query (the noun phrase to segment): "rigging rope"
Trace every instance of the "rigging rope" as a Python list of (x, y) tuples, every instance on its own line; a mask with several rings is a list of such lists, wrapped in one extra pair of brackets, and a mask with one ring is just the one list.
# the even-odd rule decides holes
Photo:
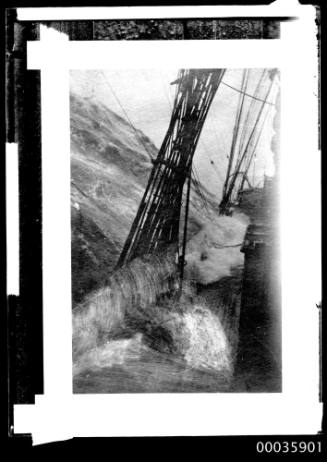
[(194, 185), (197, 193), (202, 201), (207, 213), (209, 213), (209, 208), (208, 203), (202, 191), (201, 192), (200, 182), (198, 178), (198, 176), (194, 166), (192, 167), (192, 171), (193, 177), (192, 182)]
[(223, 81), (221, 81), (221, 83), (230, 88), (240, 93), (242, 93), (246, 96), (247, 96), (255, 100), (257, 100), (265, 103), (266, 104), (270, 105), (275, 106), (275, 103), (273, 103), (269, 101), (265, 101), (260, 98), (257, 97), (234, 87), (227, 83)]
[[(200, 181), (197, 173), (193, 165), (192, 170), (193, 179), (192, 177), (191, 181), (194, 186), (197, 193), (205, 208), (207, 216), (208, 217), (210, 213), (208, 203), (204, 195), (201, 190)], [(208, 153), (208, 149), (202, 138), (200, 138), (199, 141), (203, 148), (203, 151), (207, 157), (210, 162), (210, 165), (215, 171), (218, 175), (221, 173), (211, 158)], [(163, 76), (161, 72), (160, 73), (161, 81), (165, 97), (170, 107), (171, 111), (173, 111), (173, 109), (170, 97), (163, 80)], [(215, 130), (212, 130), (217, 140), (217, 144), (219, 144)], [(196, 209), (195, 202), (194, 205)], [(184, 191), (183, 194), (184, 196)]]
[[(265, 107), (264, 102), (268, 99), (273, 84), (272, 80), (265, 96), (265, 100), (262, 103), (259, 111), (255, 120), (254, 125), (251, 132), (245, 147), (242, 153), (240, 151), (240, 154), (238, 162), (235, 168), (235, 171), (238, 172), (240, 171), (243, 161), (244, 163), (245, 158), (248, 153), (249, 148), (256, 133), (257, 127), (264, 108)], [(234, 187), (235, 181), (234, 179), (234, 185), (232, 181), (232, 188)]]
[[(238, 159), (241, 157), (245, 142), (245, 141), (247, 130), (250, 126), (251, 119), (255, 118), (254, 117), (253, 114), (255, 113), (255, 109), (257, 106), (257, 100), (255, 99), (251, 99), (251, 101), (246, 113), (245, 120), (243, 120), (239, 146), (238, 153)], [(254, 91), (254, 96), (255, 96), (259, 95), (260, 89), (264, 78), (266, 74), (266, 69), (264, 69), (258, 81)], [(251, 72), (252, 71), (248, 71), (248, 77), (245, 89), (246, 89)], [(252, 123), (253, 125), (253, 121), (252, 119)]]
[[(232, 168), (236, 149), (236, 146), (239, 135), (240, 122), (242, 117), (244, 107), (245, 95), (243, 91), (239, 96), (238, 105), (235, 122), (233, 132), (232, 142), (231, 146), (229, 159), (227, 171), (226, 178), (223, 188), (223, 196), (225, 196), (229, 185), (231, 168)], [(244, 69), (241, 86), (243, 90), (247, 87), (248, 79), (248, 71)], [(242, 132), (241, 134), (241, 140), (242, 138)]]
[(143, 141), (141, 137), (139, 137), (139, 135), (138, 131), (131, 121), (131, 120), (127, 113), (118, 96), (114, 91), (114, 89), (106, 78), (103, 72), (101, 70), (100, 74), (101, 74), (103, 79), (110, 89), (116, 101), (120, 107), (124, 114), (128, 122), (134, 131), (136, 137), (140, 144), (142, 144), (145, 150), (152, 160), (152, 156), (149, 151), (146, 145)]
[[(220, 171), (219, 171), (211, 157), (209, 156), (208, 151), (209, 151), (201, 136), (200, 140), (199, 138), (199, 143), (203, 146), (203, 151), (207, 157), (210, 162), (210, 166), (214, 169), (217, 174), (220, 174)], [(164, 92), (165, 97), (168, 103), (171, 110), (172, 112), (173, 108), (172, 103), (169, 94), (165, 85), (164, 84), (162, 72), (160, 70), (160, 73), (161, 81)], [(217, 141), (217, 144), (219, 144), (215, 130), (212, 130)]]
[[(243, 162), (244, 162), (245, 158), (248, 153), (248, 150), (253, 139), (255, 133), (257, 129), (258, 124), (264, 108), (264, 100), (262, 104), (258, 113), (253, 127), (246, 145), (242, 154), (235, 169), (236, 172), (240, 172), (241, 167)], [(234, 176), (230, 186), (229, 196), (231, 196), (232, 191), (235, 185), (236, 177)], [(265, 98), (265, 100), (267, 100), (270, 94), (273, 83), (273, 80), (272, 80), (267, 91)], [(244, 175), (240, 186), (241, 190), (242, 189), (244, 182), (245, 177)]]
[[(256, 155), (256, 150), (264, 128), (267, 117), (270, 113), (271, 109), (270, 107), (266, 112), (263, 118), (263, 120), (260, 128), (258, 131), (257, 138), (253, 144), (253, 148), (246, 167), (245, 170), (245, 171), (246, 176), (250, 168), (252, 161), (252, 160)], [(254, 176), (254, 171), (253, 174)]]
[[(247, 127), (248, 119), (250, 118), (250, 114), (254, 108), (254, 100), (251, 101), (246, 117), (240, 139), (238, 157), (229, 183), (227, 178), (224, 186), (223, 197), (221, 204), (230, 201), (237, 182), (237, 191), (241, 190), (243, 188), (247, 173), (246, 171), (241, 180), (239, 179), (239, 175), (243, 162), (246, 161), (247, 155), (251, 161), (257, 146), (263, 126), (261, 128), (259, 136), (256, 141), (254, 148), (249, 156), (248, 156), (250, 147), (253, 146), (253, 140), (257, 132), (257, 128), (266, 102), (270, 94), (273, 83), (272, 79), (265, 95), (265, 99), (261, 101), (261, 106), (257, 114), (250, 134), (244, 148), (245, 136), (245, 127)], [(255, 94), (258, 94), (259, 89), (266, 72), (264, 69), (256, 87)], [(230, 158), (229, 169), (231, 169), (231, 160)], [(244, 77), (243, 75), (242, 88), (244, 83)], [(244, 92), (242, 91), (244, 100)]]

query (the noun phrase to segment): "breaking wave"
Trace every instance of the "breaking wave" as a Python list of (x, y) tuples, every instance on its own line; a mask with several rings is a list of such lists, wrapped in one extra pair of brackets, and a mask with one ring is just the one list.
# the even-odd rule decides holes
[(229, 378), (233, 372), (238, 316), (227, 312), (230, 308), (223, 297), (217, 301), (216, 306), (210, 306), (204, 298), (196, 294), (193, 282), (207, 284), (230, 275), (233, 267), (242, 264), (243, 257), (239, 247), (232, 247), (243, 239), (247, 223), (242, 217), (218, 217), (215, 221), (206, 224), (199, 233), (188, 242), (187, 250), (186, 279), (184, 283), (182, 297), (171, 295), (177, 292), (177, 270), (174, 254), (168, 251), (166, 255), (137, 258), (113, 274), (109, 279), (107, 286), (89, 295), (84, 302), (75, 308), (73, 314), (73, 354), (75, 375), (86, 369), (110, 367), (124, 364), (131, 361), (141, 361), (144, 354), (153, 351), (183, 360), (187, 367), (218, 372)]
[(108, 337), (119, 336), (125, 327), (125, 316), (127, 312), (132, 312), (136, 307), (141, 310), (156, 302), (158, 296), (167, 293), (173, 289), (176, 266), (172, 255), (168, 252), (165, 256), (146, 258), (136, 258), (129, 264), (116, 271), (109, 279), (107, 286), (89, 295), (84, 302), (76, 307), (73, 312), (73, 354), (74, 358), (87, 350), (91, 350), (104, 342)]
[(227, 336), (219, 317), (215, 315), (203, 304), (186, 305), (184, 313), (172, 312), (164, 318), (151, 310), (152, 318), (146, 328), (140, 328), (144, 332), (134, 334), (131, 338), (115, 339), (110, 339), (75, 358), (74, 365), (74, 371), (75, 375), (88, 368), (106, 368), (118, 365), (123, 365), (128, 362), (141, 360), (143, 354), (152, 349), (163, 354), (172, 353), (174, 357), (184, 360), (186, 365), (190, 368), (206, 370), (223, 373), (227, 377), (231, 375), (233, 370), (233, 346)]

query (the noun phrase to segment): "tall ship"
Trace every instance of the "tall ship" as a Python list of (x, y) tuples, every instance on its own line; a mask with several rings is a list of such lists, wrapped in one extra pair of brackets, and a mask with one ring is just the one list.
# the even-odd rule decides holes
[[(90, 297), (74, 311), (75, 352), (80, 356), (85, 335), (85, 316), (96, 316), (90, 307), (99, 305), (97, 317), (108, 326), (113, 309), (124, 321), (125, 336), (138, 332), (147, 346), (158, 354), (171, 354), (175, 361), (190, 361), (193, 377), (198, 384), (185, 384), (181, 370), (189, 370), (189, 366), (179, 363), (178, 384), (168, 386), (168, 390), (231, 391), (279, 391), (281, 384), (281, 354), (278, 240), (278, 184), (279, 168), (278, 155), (279, 77), (277, 69), (245, 69), (240, 74), (240, 82), (232, 85), (228, 84), (227, 69), (181, 69), (171, 85), (175, 86), (175, 93), (169, 125), (157, 155), (151, 158), (152, 166), (142, 198), (106, 288)], [(226, 169), (220, 171), (224, 178), (219, 202), (214, 203), (195, 171), (194, 158), (209, 111), (222, 85), (228, 86), (239, 95), (231, 128), (231, 142), (228, 153), (217, 152), (217, 159), (227, 155)], [(195, 245), (196, 239), (190, 230), (192, 197), (201, 201), (200, 212), (209, 207), (208, 230), (211, 220), (222, 224), (222, 234), (234, 234), (233, 226), (239, 226), (238, 216), (247, 226), (241, 242), (221, 242), (204, 229), (199, 231), (203, 244)], [(267, 171), (267, 138), (272, 140), (268, 150), (275, 171), (273, 175)], [(225, 264), (230, 256), (240, 263), (230, 270)], [(216, 272), (216, 279), (203, 278), (200, 272)], [(111, 310), (101, 305), (104, 300), (112, 300), (115, 305)], [(138, 361), (137, 368), (149, 368), (148, 360)], [(166, 391), (152, 383), (146, 391)], [(200, 349), (190, 350), (195, 335)], [(97, 320), (92, 321), (101, 332), (101, 339), (106, 337)], [(171, 368), (171, 360), (160, 357), (163, 362)], [(213, 368), (218, 373), (214, 381), (210, 375)], [(260, 383), (264, 368), (266, 384)], [(139, 133), (132, 127), (138, 139)]]

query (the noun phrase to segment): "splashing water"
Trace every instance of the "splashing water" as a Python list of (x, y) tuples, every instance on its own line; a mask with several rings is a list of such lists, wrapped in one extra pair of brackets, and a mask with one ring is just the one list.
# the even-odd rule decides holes
[(121, 365), (125, 363), (129, 360), (138, 360), (144, 346), (142, 342), (142, 334), (138, 333), (131, 338), (125, 339), (107, 341), (102, 345), (85, 352), (76, 359), (73, 366), (73, 374), (76, 375), (87, 369), (98, 369), (111, 367), (117, 365)]
[(186, 262), (187, 262), (185, 272), (188, 279), (205, 284), (217, 281), (223, 277), (231, 275), (232, 269), (243, 264), (243, 255), (240, 251), (240, 245), (243, 240), (248, 222), (244, 215), (232, 216), (234, 217), (224, 216), (215, 217), (211, 222), (204, 225), (200, 232), (193, 237), (188, 243), (187, 247)]
[[(199, 369), (200, 368), (209, 369), (219, 372), (223, 371), (229, 374), (232, 370), (233, 354), (233, 345), (227, 337), (225, 329), (221, 321), (218, 313), (213, 313), (201, 297), (197, 297), (195, 301), (187, 300), (179, 304), (179, 311), (173, 308), (174, 302), (170, 302), (170, 306), (159, 307), (159, 311), (151, 310), (152, 318), (152, 325), (160, 324), (161, 332), (166, 332), (165, 339), (169, 342), (169, 346), (174, 354), (183, 358), (190, 367)], [(164, 318), (160, 313), (163, 309), (170, 314)], [(158, 332), (154, 327), (154, 332), (158, 337)], [(229, 330), (234, 329), (230, 325)], [(156, 348), (161, 348), (157, 344)], [(162, 351), (166, 351), (164, 347)]]
[[(203, 305), (196, 304), (185, 307), (185, 312), (181, 313), (173, 312), (164, 322), (161, 317), (161, 330), (169, 333), (169, 341), (175, 357), (183, 359), (188, 367), (195, 369), (209, 370), (221, 373), (226, 377), (230, 376), (233, 368), (232, 353), (232, 347), (227, 337), (220, 319)], [(144, 334), (138, 333), (128, 339), (108, 340), (103, 344), (89, 350), (77, 357), (74, 363), (74, 376), (88, 369), (98, 369), (124, 365), (128, 362), (136, 362), (142, 360), (142, 355), (149, 352), (149, 335), (151, 339), (151, 330)], [(156, 351), (167, 353), (166, 349), (161, 346), (157, 345)], [(158, 318), (151, 321), (153, 326), (158, 325)], [(154, 328), (152, 335), (157, 335), (158, 331)], [(158, 337), (152, 339), (158, 341)]]
[(174, 277), (176, 270), (173, 256), (169, 253), (161, 257), (151, 256), (151, 260), (137, 258), (129, 264), (115, 272), (109, 279), (108, 286), (89, 295), (84, 302), (75, 308), (73, 314), (73, 357), (76, 358), (87, 350), (91, 350), (98, 346), (111, 337), (118, 336), (125, 328), (125, 317), (126, 313), (144, 309), (148, 306), (155, 303), (158, 296), (169, 292), (174, 286)]
[(231, 346), (219, 318), (212, 313), (209, 309), (202, 306), (195, 305), (191, 312), (185, 313), (185, 323), (190, 336), (190, 342), (189, 347), (185, 353), (185, 358), (189, 365), (193, 367), (200, 368), (212, 369), (216, 371), (223, 371), (230, 374), (232, 370), (232, 361)]
[(182, 360), (187, 367), (196, 370), (214, 371), (228, 378), (232, 375), (235, 351), (236, 324), (230, 320), (227, 305), (218, 312), (212, 309), (201, 296), (197, 296), (192, 288), (192, 282), (210, 283), (230, 274), (233, 267), (242, 263), (243, 257), (239, 247), (223, 247), (237, 244), (243, 240), (247, 224), (243, 217), (219, 217), (204, 226), (187, 244), (187, 252), (186, 279), (182, 298), (175, 298), (170, 295), (177, 287), (177, 269), (173, 252), (168, 251), (166, 255), (137, 258), (116, 272), (109, 278), (108, 286), (89, 295), (84, 302), (75, 308), (73, 314), (73, 340), (74, 376), (87, 369), (98, 369), (137, 363), (141, 364), (145, 355), (153, 352)]

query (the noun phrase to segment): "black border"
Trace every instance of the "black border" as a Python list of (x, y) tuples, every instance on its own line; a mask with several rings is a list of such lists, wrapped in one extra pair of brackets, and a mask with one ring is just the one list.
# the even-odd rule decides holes
[[(199, 444), (206, 449), (202, 456), (208, 451), (216, 457), (220, 454), (224, 454), (230, 457), (234, 455), (250, 455), (254, 457), (256, 453), (255, 446), (257, 441), (318, 441), (323, 441), (323, 453), (326, 453), (326, 413), (324, 413), (323, 424), (323, 432), (319, 435), (301, 435), (291, 436), (287, 435), (273, 436), (189, 437), (163, 437), (127, 438), (133, 451), (144, 453), (144, 449), (148, 447), (148, 443), (154, 443), (162, 451), (162, 455), (170, 456), (171, 444), (184, 449), (186, 445), (192, 453)], [(43, 455), (45, 450), (51, 450), (54, 456), (62, 450), (66, 451), (70, 450), (74, 453), (77, 448), (83, 451), (88, 451), (92, 454), (99, 454), (98, 450), (110, 448), (110, 455), (113, 456), (115, 450), (124, 456), (126, 446), (123, 438), (75, 438), (69, 441), (54, 443), (33, 447), (33, 454)], [(5, 312), (1, 311), (4, 334), (1, 338), (5, 350), (12, 345), (12, 322), (17, 326), (17, 319), (11, 320), (11, 313), (19, 311), (17, 307), (21, 304), (27, 303), (35, 299), (35, 287), (42, 288), (41, 280), (40, 263), (42, 256), (39, 248), (35, 265), (27, 265), (27, 270), (37, 275), (33, 283), (27, 280), (25, 289), (26, 297), (25, 302), (12, 297), (1, 306), (8, 306)], [(33, 312), (28, 324), (23, 326), (23, 330), (32, 328), (32, 341), (27, 341), (28, 349), (34, 357), (40, 353), (40, 347), (43, 343), (42, 336), (42, 302)], [(9, 419), (9, 428), (7, 419), (6, 425), (8, 441), (11, 451), (31, 449), (31, 437), (27, 435), (18, 435), (10, 432), (10, 417), (12, 406), (8, 402), (7, 392), (14, 392), (5, 386), (5, 393)], [(41, 219), (38, 225), (29, 221), (25, 224), (26, 240), (23, 244), (24, 251), (29, 255), (29, 262), (31, 262), (31, 248), (38, 248), (36, 241), (31, 247), (35, 235), (41, 237)], [(40, 164), (36, 167), (28, 166), (29, 177), (20, 186), (21, 193), (28, 197), (35, 198), (34, 193), (30, 185), (35, 180), (40, 187)], [(5, 30), (4, 16), (7, 8), (24, 7), (67, 6), (65, 2), (45, 5), (42, 1), (30, 1), (27, 6), (24, 2), (18, 1), (13, 5), (4, 4), (2, 19), (2, 30)], [(32, 371), (34, 393), (42, 393), (42, 384), (39, 379), (43, 376), (42, 363), (43, 359), (41, 350), (41, 361), (35, 362), (33, 366), (29, 366)], [(325, 176), (326, 159), (322, 155), (322, 199), (323, 237), (326, 235), (326, 210), (324, 205), (326, 197), (326, 185)], [(220, 5), (232, 5), (268, 4), (268, 1), (219, 2)], [(322, 247), (323, 283), (325, 283), (326, 258), (326, 242), (323, 238)], [(28, 210), (28, 214), (40, 219), (40, 203), (38, 202)], [(26, 104), (35, 109), (35, 94), (27, 97)], [(324, 377), (326, 369), (326, 355), (322, 355), (322, 372)], [(303, 4), (313, 4), (320, 6), (321, 15), (324, 9), (319, 2), (302, 1)], [(10, 355), (5, 355), (7, 374), (10, 364)], [(321, 339), (325, 346), (326, 330), (322, 328)], [(322, 400), (325, 401), (326, 394), (324, 386), (325, 380), (322, 384)], [(70, 1), (68, 6), (84, 6), (79, 2)], [(112, 6), (138, 6), (130, 2)], [(170, 2), (160, 2), (160, 6), (175, 6)], [(34, 144), (38, 133), (34, 131), (34, 141), (30, 139), (26, 142)], [(97, 6), (110, 6), (105, 2), (97, 2)], [(325, 325), (326, 315), (322, 313), (322, 326)], [(143, 1), (139, 6), (154, 6)], [(218, 4), (216, 2), (205, 1), (205, 5)], [(189, 1), (187, 5), (198, 5), (198, 3)], [(6, 127), (1, 123), (2, 132), (5, 133)], [(323, 145), (323, 130), (321, 130), (321, 142)], [(33, 393), (27, 397), (33, 402)], [(323, 102), (323, 90), (319, 96)], [(321, 118), (323, 114), (323, 105), (321, 105)], [(32, 130), (34, 121), (30, 121)], [(323, 297), (326, 293), (324, 284)], [(27, 244), (29, 249), (24, 248)], [(277, 20), (282, 18), (272, 18)], [(3, 209), (5, 213), (5, 203)]]

